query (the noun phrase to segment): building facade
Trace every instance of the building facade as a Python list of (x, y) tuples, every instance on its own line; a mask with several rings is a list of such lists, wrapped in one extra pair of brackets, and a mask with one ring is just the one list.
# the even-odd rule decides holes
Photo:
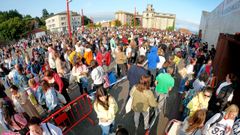
[[(47, 29), (48, 30), (52, 32), (62, 32), (67, 33), (68, 29), (68, 23), (67, 16), (66, 12), (60, 12), (62, 13), (54, 14), (56, 15), (50, 17), (45, 20)], [(71, 27), (72, 31), (76, 31), (81, 25), (81, 16), (75, 12), (70, 12), (70, 17)]]
[(211, 45), (215, 45), (216, 46), (218, 39), (220, 33), (223, 33), (234, 34), (238, 32), (240, 32), (240, 24), (239, 26), (240, 18), (240, 0), (225, 0), (217, 6), (214, 10), (210, 12), (204, 11), (202, 13), (201, 20), (199, 28), (202, 32), (202, 37), (203, 41), (207, 42)]
[(120, 21), (122, 25), (126, 25), (126, 24), (130, 25), (132, 20), (134, 16), (134, 14), (127, 12), (121, 11), (119, 11), (115, 13), (115, 18)]
[(130, 13), (122, 11), (119, 11), (115, 13), (115, 19), (119, 20), (123, 25), (126, 24), (131, 24), (134, 17), (135, 17), (137, 18), (135, 19), (140, 21), (140, 26), (142, 26), (144, 28), (154, 28), (164, 30), (170, 27), (175, 27), (175, 25), (176, 15), (174, 14), (165, 13), (161, 13), (155, 12), (154, 8), (153, 10), (153, 5), (149, 4), (146, 9), (147, 10), (143, 11), (143, 14), (141, 15), (140, 16), (137, 12), (136, 15), (134, 13)]

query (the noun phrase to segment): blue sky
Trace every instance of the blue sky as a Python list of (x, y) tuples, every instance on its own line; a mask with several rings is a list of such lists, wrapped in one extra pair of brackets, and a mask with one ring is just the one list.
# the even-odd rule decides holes
[[(99, 18), (96, 20), (103, 19), (114, 18), (114, 12), (121, 10), (132, 12), (134, 12), (134, 6), (140, 14), (146, 8), (147, 4), (153, 4), (155, 11), (160, 12), (174, 13), (177, 17), (177, 19), (182, 20), (193, 23), (198, 24), (200, 23), (201, 14), (202, 10), (212, 11), (216, 7), (224, 0), (73, 0), (70, 4), (70, 9), (78, 12), (82, 9), (84, 10), (84, 14), (90, 16), (94, 18)], [(42, 9), (45, 8), (50, 12), (56, 13), (64, 11), (66, 8), (66, 0), (1, 0), (0, 9), (2, 11), (13, 9), (17, 9), (20, 13), (25, 14), (29, 14), (34, 17), (42, 15)]]

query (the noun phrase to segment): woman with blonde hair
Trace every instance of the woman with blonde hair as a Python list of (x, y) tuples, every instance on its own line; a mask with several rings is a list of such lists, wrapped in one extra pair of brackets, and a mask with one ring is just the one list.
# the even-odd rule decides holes
[(135, 128), (137, 129), (139, 125), (139, 118), (141, 113), (143, 114), (144, 118), (144, 128), (146, 131), (149, 127), (149, 108), (151, 107), (155, 107), (158, 105), (152, 91), (150, 90), (151, 78), (150, 76), (144, 75), (140, 78), (139, 84), (137, 84), (132, 88), (130, 92), (130, 96), (131, 96), (133, 100), (132, 103), (132, 109), (134, 112), (134, 116)]
[(234, 104), (233, 104), (226, 108), (224, 112), (221, 112), (216, 114), (206, 122), (203, 132), (203, 135), (214, 135), (218, 134), (223, 135), (230, 135), (232, 131), (232, 126), (233, 128), (235, 118), (238, 116), (239, 110), (238, 106)]
[(204, 125), (204, 124), (206, 117), (206, 110), (204, 109), (200, 110), (199, 110), (194, 113), (193, 116), (189, 117), (186, 118), (182, 124), (182, 128), (180, 129), (180, 133), (178, 134), (183, 135), (201, 135), (201, 130), (200, 130)]

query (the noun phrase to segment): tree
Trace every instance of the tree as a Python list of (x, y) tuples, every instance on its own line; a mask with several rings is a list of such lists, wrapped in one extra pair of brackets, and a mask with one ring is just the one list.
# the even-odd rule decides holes
[(116, 20), (114, 22), (116, 27), (118, 27), (122, 25), (121, 22), (122, 21)]
[[(140, 26), (140, 20), (136, 18), (135, 17), (136, 25), (136, 26)], [(132, 26), (134, 26), (134, 18), (132, 18), (131, 23)]]
[(84, 16), (84, 25), (90, 25), (90, 24), (94, 22), (89, 18), (86, 16)]
[(22, 33), (23, 33), (25, 29), (24, 23), (22, 23), (21, 19), (19, 17), (16, 17), (12, 18), (0, 24), (0, 37), (6, 39), (6, 40), (19, 39)]
[(43, 9), (42, 12), (42, 18), (45, 19), (49, 16), (49, 14), (47, 10), (48, 9)]
[(170, 26), (165, 29), (168, 31), (174, 31), (174, 26)]

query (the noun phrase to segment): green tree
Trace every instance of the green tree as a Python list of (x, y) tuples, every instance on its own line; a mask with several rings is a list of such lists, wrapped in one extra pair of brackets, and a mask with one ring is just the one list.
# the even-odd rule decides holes
[(7, 40), (18, 39), (19, 39), (22, 33), (24, 32), (25, 28), (25, 24), (23, 23), (22, 22), (20, 18), (19, 17), (16, 17), (9, 19), (6, 21), (0, 24), (0, 36), (2, 40), (3, 38)]
[(11, 18), (17, 17), (21, 19), (24, 17), (16, 10), (11, 10), (2, 12), (0, 10), (0, 23), (1, 23)]
[(92, 23), (94, 22), (89, 18), (86, 16), (84, 16), (84, 25), (88, 25), (87, 26), (91, 24)]
[[(140, 21), (137, 17), (135, 20), (136, 22), (136, 26), (140, 26)], [(131, 26), (134, 26), (134, 18), (132, 18), (131, 22)]]
[(170, 26), (165, 29), (168, 31), (174, 31), (174, 26)]
[(49, 14), (47, 10), (48, 9), (43, 9), (42, 12), (42, 18), (45, 19), (49, 16)]
[(121, 21), (117, 20), (114, 21), (116, 27), (122, 26)]

